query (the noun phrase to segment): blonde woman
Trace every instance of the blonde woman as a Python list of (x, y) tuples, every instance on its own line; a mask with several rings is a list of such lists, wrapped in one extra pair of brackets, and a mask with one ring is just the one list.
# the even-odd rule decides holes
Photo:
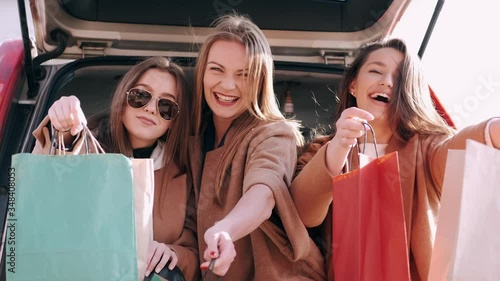
[(260, 29), (246, 17), (231, 14), (217, 20), (212, 32), (206, 39), (201, 49), (196, 66), (195, 110), (193, 119), (198, 149), (194, 149), (191, 154), (197, 204), (198, 239), (202, 270), (209, 269), (224, 280), (325, 280), (322, 257), (299, 218), (288, 189), (295, 169), (297, 145), (302, 144), (303, 139), (295, 122), (287, 121), (280, 112), (273, 89), (273, 62), (269, 44)]

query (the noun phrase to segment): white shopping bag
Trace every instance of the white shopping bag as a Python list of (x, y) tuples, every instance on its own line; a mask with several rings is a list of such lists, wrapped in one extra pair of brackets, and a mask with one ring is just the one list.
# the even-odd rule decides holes
[(137, 258), (138, 272), (138, 280), (143, 280), (148, 262), (147, 257), (149, 245), (153, 240), (153, 218), (152, 218), (154, 198), (154, 168), (152, 159), (132, 159), (134, 188), (134, 201), (135, 215), (136, 237)]
[(445, 173), (439, 218), (435, 243), (432, 255), (428, 281), (495, 281), (500, 280), (500, 150), (482, 144), (468, 139), (465, 150), (449, 150)]

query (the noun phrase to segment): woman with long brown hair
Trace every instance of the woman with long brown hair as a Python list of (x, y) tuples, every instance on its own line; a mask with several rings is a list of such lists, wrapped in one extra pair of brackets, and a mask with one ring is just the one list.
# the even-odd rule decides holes
[[(335, 134), (319, 137), (305, 147), (304, 153), (299, 157), (296, 177), (291, 186), (292, 195), (302, 220), (307, 227), (322, 226), (324, 231), (320, 239), (327, 245), (324, 250), (328, 260), (331, 253), (331, 214), (332, 192), (332, 177), (342, 173), (350, 154), (358, 151), (357, 143), (363, 143), (364, 122), (368, 122), (375, 131), (378, 155), (398, 151), (401, 182), (409, 251), (409, 261), (412, 280), (427, 280), (434, 237), (448, 149), (464, 149), (466, 139), (471, 139), (488, 144), (496, 148), (500, 148), (500, 118), (491, 119), (457, 132), (450, 128), (435, 109), (418, 61), (408, 50), (404, 42), (398, 39), (390, 39), (370, 43), (359, 49), (356, 58), (346, 72), (339, 94), (340, 104), (338, 109)], [(366, 145), (366, 154), (373, 156), (377, 155), (372, 145)], [(333, 280), (332, 264), (329, 260), (329, 280)], [(374, 142), (373, 137), (368, 133), (368, 142)], [(351, 170), (357, 168), (357, 163), (353, 163)]]
[[(153, 241), (149, 248), (148, 258), (149, 262), (145, 272), (147, 276), (153, 271), (160, 272), (168, 262), (171, 270), (178, 265), (187, 280), (197, 280), (199, 275), (194, 211), (186, 206), (194, 204), (191, 186), (188, 182), (187, 169), (188, 157), (186, 140), (189, 134), (189, 111), (190, 103), (185, 74), (181, 67), (163, 57), (150, 57), (134, 66), (123, 76), (114, 93), (109, 112), (90, 118), (87, 125), (106, 152), (123, 154), (128, 157), (141, 158), (152, 158), (154, 162), (155, 188), (153, 210)], [(58, 132), (64, 134), (65, 147), (70, 147), (81, 140), (80, 133), (87, 121), (76, 96), (61, 97), (50, 108), (47, 116), (34, 134), (37, 140), (33, 153), (46, 153), (51, 145), (49, 124)]]

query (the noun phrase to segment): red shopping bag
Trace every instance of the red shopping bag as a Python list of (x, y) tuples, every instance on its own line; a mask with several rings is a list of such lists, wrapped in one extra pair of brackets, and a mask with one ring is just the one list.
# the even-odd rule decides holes
[(406, 231), (399, 171), (397, 151), (372, 160), (366, 160), (367, 156), (360, 154), (360, 162), (369, 161), (366, 165), (347, 173), (334, 177), (333, 184), (333, 262), (335, 281), (410, 281)]

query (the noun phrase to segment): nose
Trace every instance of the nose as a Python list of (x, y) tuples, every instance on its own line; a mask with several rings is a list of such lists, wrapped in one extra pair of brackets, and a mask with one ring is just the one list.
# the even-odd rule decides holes
[(226, 90), (231, 90), (235, 88), (236, 86), (236, 82), (233, 76), (231, 75), (225, 75), (222, 80), (221, 82), (221, 86)]
[(380, 83), (381, 85), (386, 86), (392, 89), (393, 87), (394, 79), (392, 75), (390, 74), (386, 74), (381, 78)]
[(155, 114), (157, 112), (157, 108), (158, 98), (153, 96), (150, 101), (144, 108), (144, 110), (153, 114)]

